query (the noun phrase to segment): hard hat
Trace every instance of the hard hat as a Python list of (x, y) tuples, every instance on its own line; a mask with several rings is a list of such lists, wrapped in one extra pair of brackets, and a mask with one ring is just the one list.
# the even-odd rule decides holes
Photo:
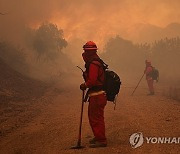
[(96, 45), (93, 41), (88, 41), (83, 47), (84, 50), (97, 50), (98, 49)]

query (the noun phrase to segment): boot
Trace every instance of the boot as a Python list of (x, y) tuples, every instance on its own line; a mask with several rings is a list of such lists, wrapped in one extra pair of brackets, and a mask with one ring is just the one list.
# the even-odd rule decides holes
[(97, 138), (92, 138), (94, 139), (90, 139), (89, 142), (91, 144), (95, 144), (97, 140), (95, 139)]
[(150, 94), (146, 94), (150, 96), (151, 95), (155, 95), (155, 93), (153, 92), (148, 93)]
[(88, 147), (93, 148), (98, 148), (103, 147), (107, 147), (107, 144), (96, 141), (95, 144), (92, 144)]

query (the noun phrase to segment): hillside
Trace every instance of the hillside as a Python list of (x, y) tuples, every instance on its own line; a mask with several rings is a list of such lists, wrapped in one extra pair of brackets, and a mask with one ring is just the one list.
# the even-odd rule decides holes
[(14, 70), (5, 63), (0, 58), (0, 104), (1, 106), (3, 102), (4, 103), (11, 101), (15, 101), (31, 99), (41, 96), (45, 91), (45, 90), (47, 87), (47, 85), (40, 81), (35, 80), (27, 77)]

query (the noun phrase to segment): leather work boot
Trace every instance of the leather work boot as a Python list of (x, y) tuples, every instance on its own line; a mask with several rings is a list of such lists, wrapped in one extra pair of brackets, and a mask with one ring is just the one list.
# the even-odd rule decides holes
[(107, 147), (107, 144), (98, 142), (97, 140), (95, 143), (96, 144), (92, 144), (88, 147), (93, 148), (98, 148), (103, 147)]
[(89, 142), (91, 144), (95, 144), (97, 140), (94, 138), (92, 139), (90, 139)]

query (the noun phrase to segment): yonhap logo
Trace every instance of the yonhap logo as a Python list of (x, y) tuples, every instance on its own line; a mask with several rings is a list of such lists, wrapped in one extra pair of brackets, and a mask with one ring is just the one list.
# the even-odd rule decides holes
[(144, 142), (143, 135), (141, 132), (137, 132), (139, 133), (135, 133), (131, 135), (129, 141), (132, 147), (132, 148), (136, 148), (141, 146), (143, 143)]
[(180, 137), (143, 137), (143, 136), (142, 132), (137, 132), (139, 133), (133, 133), (130, 137), (129, 141), (132, 148), (136, 148), (142, 146), (142, 145), (145, 141), (147, 144), (151, 144), (149, 143), (154, 144), (180, 144)]

